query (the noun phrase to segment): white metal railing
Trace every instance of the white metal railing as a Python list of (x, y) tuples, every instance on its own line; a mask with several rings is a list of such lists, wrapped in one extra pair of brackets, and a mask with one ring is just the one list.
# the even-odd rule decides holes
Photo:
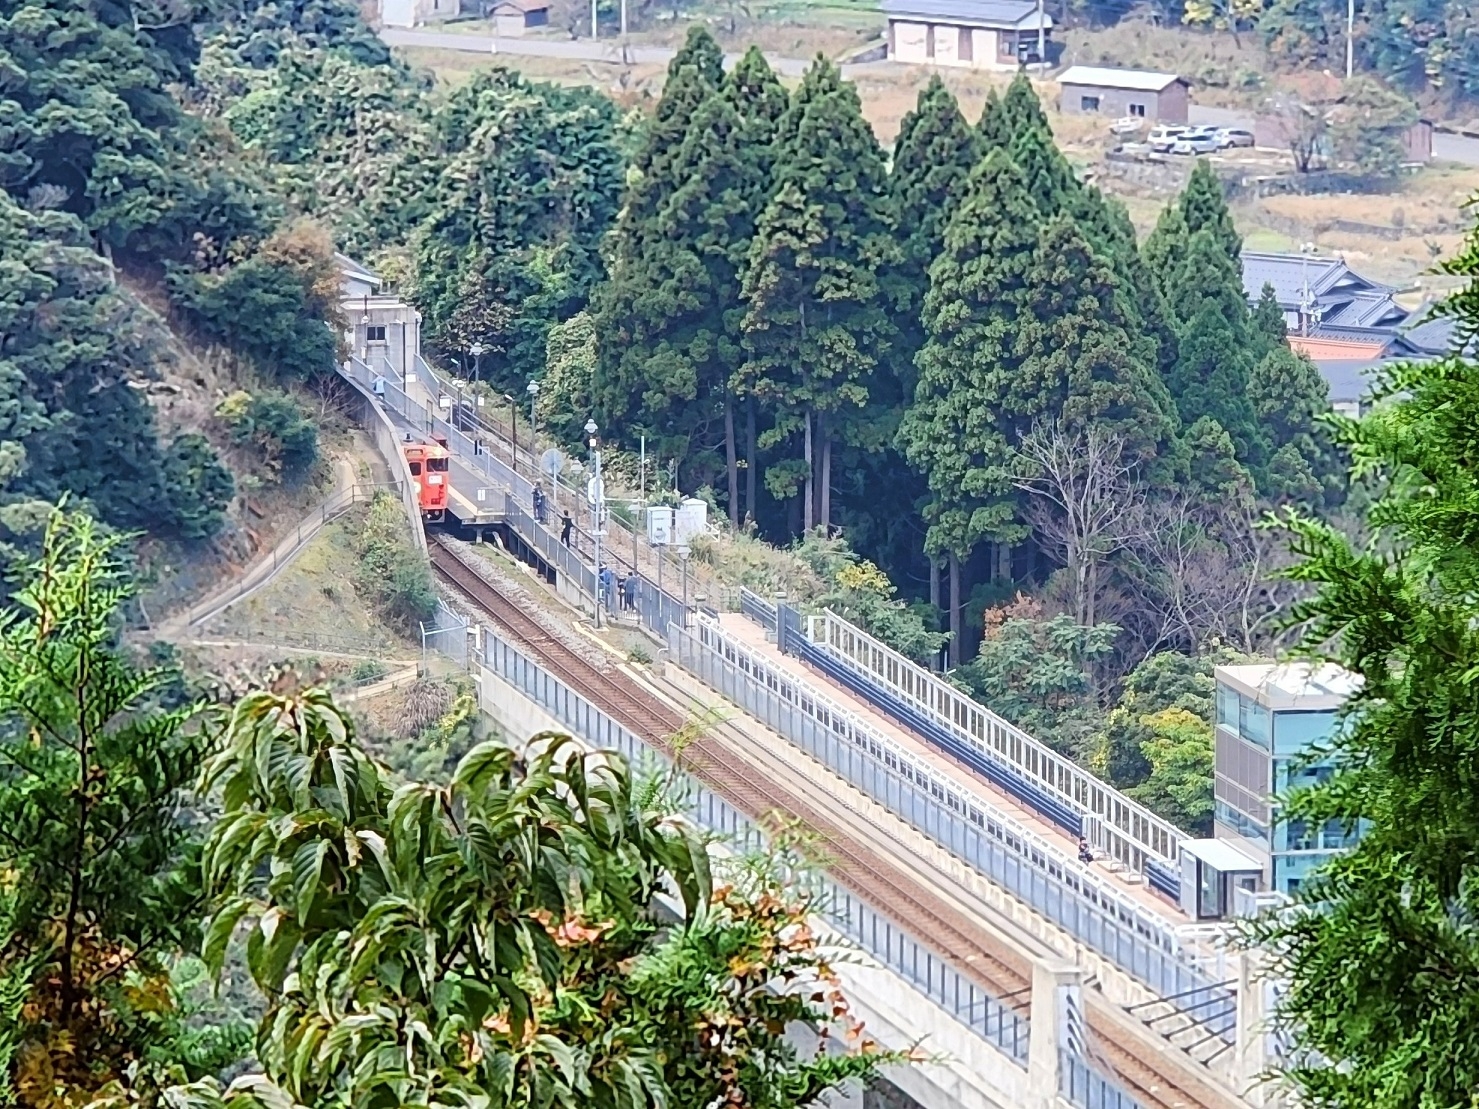
[(1092, 844), (1135, 873), (1144, 875), (1147, 856), (1179, 872), (1179, 845), (1186, 836), (1181, 830), (1018, 728), (956, 688), (829, 610), (807, 619), (807, 639), (863, 673), (890, 694), (990, 760), (1007, 764), (1036, 786), (1087, 817), (1085, 834)]
[(1171, 922), (1155, 914), (1122, 890), (999, 809), (960, 778), (948, 776), (882, 734), (822, 692), (725, 633), (716, 622), (699, 615), (690, 634), (675, 626), (669, 629), (669, 652), (677, 663), (967, 863), (1164, 998), (1177, 997), (1187, 1006), (1219, 992), (1218, 980), (1208, 976), (1205, 956), (1183, 946)]

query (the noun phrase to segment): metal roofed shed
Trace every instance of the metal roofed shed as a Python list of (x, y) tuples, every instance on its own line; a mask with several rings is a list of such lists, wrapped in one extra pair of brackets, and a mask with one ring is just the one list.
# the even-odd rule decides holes
[(888, 58), (900, 62), (992, 70), (1016, 70), (1022, 63), (1039, 62), (1038, 47), (1040, 35), (1046, 48), (1048, 35), (1054, 25), (1051, 17), (1041, 10), (1036, 0), (883, 0), (881, 9), (888, 21)]
[(1141, 70), (1091, 66), (1072, 66), (1058, 77), (1061, 110), (1066, 114), (1100, 114), (1112, 119), (1134, 119), (1176, 125), (1187, 124), (1189, 112), (1189, 83), (1177, 74)]

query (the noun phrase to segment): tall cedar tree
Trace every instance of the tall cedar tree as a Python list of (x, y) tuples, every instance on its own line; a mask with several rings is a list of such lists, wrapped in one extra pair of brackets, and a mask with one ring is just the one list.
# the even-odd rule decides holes
[(644, 133), (642, 143), (633, 160), (630, 188), (624, 200), (618, 244), (650, 226), (653, 219), (680, 182), (672, 173), (672, 164), (679, 156), (696, 112), (723, 81), (722, 50), (705, 27), (691, 26), (684, 44), (670, 61), (662, 96)]
[(747, 96), (764, 78), (750, 67), (745, 86), (729, 85), (713, 92), (695, 114), (683, 146), (668, 164), (677, 186), (638, 240), (638, 252), (625, 258), (599, 299), (598, 327), (604, 339), (595, 395), (603, 423), (652, 436), (659, 456), (680, 459), (689, 484), (709, 484), (718, 477), (721, 464), (728, 476), (730, 518), (739, 521), (737, 449), (729, 380), (742, 361), (739, 334), (740, 274), (769, 190), (768, 136), (739, 113), (740, 92)]
[(1001, 99), (994, 86), (988, 91), (981, 115), (976, 126), (976, 131), (983, 156), (996, 148), (1005, 151), (1009, 148), (1011, 137), (1007, 130), (1007, 121), (1002, 108)]
[(1198, 160), (1179, 199), (1178, 205), (1191, 235), (1206, 229), (1212, 234), (1218, 245), (1235, 264), (1241, 262), (1242, 240), (1237, 233), (1220, 184), (1209, 162)]
[(978, 160), (978, 144), (955, 99), (936, 74), (919, 94), (916, 108), (904, 116), (894, 151), (889, 184), (903, 255), (899, 269), (902, 297), (900, 334), (895, 361), (909, 369), (901, 372), (906, 395), (913, 395), (913, 359), (924, 339), (919, 320), (930, 265), (943, 249), (945, 228), (966, 187), (970, 171)]
[(832, 444), (860, 418), (869, 401), (869, 381), (886, 359), (893, 330), (879, 277), (895, 260), (883, 156), (872, 131), (863, 118), (855, 87), (842, 81), (836, 67), (820, 56), (809, 70), (782, 125), (776, 172), (777, 190), (761, 218), (744, 279), (744, 341), (749, 357), (737, 378), (738, 387), (772, 409), (774, 425), (767, 434), (773, 444), (799, 432), (803, 439), (802, 467), (771, 468), (766, 481), (778, 498), (794, 497), (799, 478), (804, 487), (803, 527), (829, 523)]
[(1175, 316), (1170, 303), (1179, 283), (1179, 274), (1185, 260), (1186, 246), (1190, 236), (1184, 215), (1178, 203), (1170, 203), (1163, 208), (1154, 227), (1141, 245), (1141, 257), (1162, 301)]
[(1123, 204), (1118, 198), (1105, 196), (1096, 186), (1080, 186), (1072, 211), (1081, 231), (1095, 252), (1109, 260), (1128, 295), (1129, 307), (1139, 323), (1140, 332), (1155, 343), (1155, 364), (1162, 383), (1170, 381), (1176, 363), (1178, 347), (1175, 322), (1152, 272), (1141, 257), (1133, 224)]
[(1268, 437), (1272, 453), (1259, 480), (1260, 493), (1279, 503), (1295, 502), (1315, 510), (1334, 507), (1343, 499), (1345, 487), (1343, 460), (1329, 428), (1320, 418), (1330, 407), (1327, 382), (1317, 367), (1306, 357), (1281, 343), (1267, 352), (1250, 373), (1248, 391), (1253, 410)]
[(1183, 271), (1175, 311), (1186, 321), (1181, 328), (1179, 357), (1171, 388), (1183, 424), (1189, 425), (1207, 415), (1222, 425), (1237, 446), (1239, 460), (1256, 473), (1267, 457), (1267, 439), (1249, 400), (1249, 374), (1258, 351), (1252, 348), (1247, 307), (1241, 295), (1241, 280), (1210, 230), (1194, 234)]
[(996, 149), (972, 171), (964, 198), (946, 228), (943, 251), (932, 267), (922, 317), (928, 340), (916, 360), (920, 376), (914, 403), (904, 417), (898, 439), (910, 463), (925, 475), (933, 500), (927, 512), (932, 524), (927, 542), (929, 552), (965, 556), (984, 539), (1014, 541), (1022, 536), (1015, 519), (1007, 466), (1010, 444), (999, 417), (1015, 386), (1016, 363), (1013, 348), (1037, 240), (1035, 229), (1039, 216), (1019, 169), (1006, 153)]
[(1126, 459), (1149, 465), (1175, 436), (1174, 407), (1155, 371), (1153, 341), (1141, 334), (1127, 297), (1107, 260), (1094, 253), (1074, 222), (1067, 216), (1059, 216), (1042, 231), (1028, 275), (1023, 314), (1014, 352), (1020, 363), (998, 419), (1009, 426), (1012, 442), (1039, 420), (1053, 420), (1069, 433), (1107, 428), (1126, 443)]
[[(725, 79), (724, 92), (733, 101), (747, 128), (745, 152), (762, 169), (763, 189), (754, 199), (757, 218), (773, 193), (779, 129), (790, 105), (790, 97), (758, 48), (752, 45)], [(739, 396), (733, 376), (728, 384), (731, 395), (727, 413), (731, 419), (737, 418), (742, 407), (744, 416), (744, 465), (745, 477), (744, 514), (752, 520), (758, 518), (758, 413), (754, 398)], [(744, 302), (738, 298), (729, 305), (726, 321), (732, 333), (743, 328)], [(736, 460), (730, 458), (731, 490), (731, 512), (737, 501), (734, 476), (738, 466)]]
[[(1309, 828), (1362, 829), (1359, 844), (1325, 864), (1296, 894), (1297, 910), (1261, 918), (1252, 936), (1282, 988), (1278, 1022), (1298, 1047), (1284, 1073), (1303, 1104), (1328, 1109), (1413, 1109), (1470, 1105), (1479, 1086), (1479, 940), (1473, 924), (1479, 912), (1479, 792), (1473, 785), (1479, 755), (1479, 547), (1479, 474), (1473, 463), (1473, 432), (1479, 424), (1479, 360), (1455, 353), (1439, 360), (1392, 367), (1380, 383), (1381, 402), (1360, 422), (1344, 424), (1342, 437), (1382, 495), (1369, 516), (1376, 534), (1359, 546), (1335, 528), (1307, 516), (1293, 521), (1294, 550), (1301, 560), (1290, 575), (1319, 589), (1295, 614), (1310, 621), (1306, 647), (1351, 671), (1361, 682), (1332, 738), (1334, 777), (1288, 798), (1284, 816)], [(1472, 236), (1463, 256), (1446, 268), (1469, 279), (1449, 304), (1464, 334), (1479, 332), (1479, 234)]]
[(1252, 311), (1252, 322), (1262, 341), (1270, 349), (1275, 349), (1286, 345), (1288, 333), (1287, 321), (1272, 283), (1266, 282), (1261, 289), (1259, 299)]

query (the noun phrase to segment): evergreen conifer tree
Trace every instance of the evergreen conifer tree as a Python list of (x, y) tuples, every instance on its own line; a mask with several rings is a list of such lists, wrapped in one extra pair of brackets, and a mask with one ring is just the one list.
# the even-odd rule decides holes
[[(751, 46), (724, 81), (723, 92), (731, 101), (747, 126), (743, 153), (753, 164), (754, 172), (747, 178), (756, 183), (756, 192), (748, 199), (757, 219), (774, 191), (775, 163), (779, 150), (781, 124), (789, 109), (791, 99), (758, 47)], [(745, 486), (743, 515), (757, 517), (758, 477), (760, 470), (758, 451), (758, 414), (754, 397), (739, 397), (731, 374), (730, 401), (726, 408), (726, 421), (737, 421), (742, 407), (744, 419), (744, 454)], [(737, 297), (729, 306), (726, 316), (726, 329), (733, 334), (740, 333), (744, 312), (743, 300)], [(731, 489), (731, 512), (735, 512), (738, 460), (730, 457)], [(738, 437), (738, 433), (730, 426), (725, 440), (732, 444)]]
[(1011, 135), (1007, 128), (1007, 123), (1002, 106), (1001, 99), (994, 86), (988, 90), (982, 113), (976, 126), (976, 130), (982, 155), (996, 149), (1007, 151), (1010, 145)]
[(1287, 346), (1287, 322), (1272, 284), (1266, 281), (1262, 288), (1259, 299), (1252, 312), (1252, 325), (1270, 351)]
[(977, 159), (977, 141), (956, 104), (956, 100), (936, 75), (920, 93), (916, 109), (904, 116), (895, 149), (889, 183), (903, 256), (898, 270), (900, 334), (895, 353), (905, 397), (913, 395), (913, 359), (925, 339), (918, 318), (928, 283), (928, 268), (942, 250), (945, 227), (967, 185), (969, 174)]
[(1216, 420), (1235, 443), (1238, 461), (1256, 473), (1267, 456), (1267, 440), (1248, 399), (1250, 366), (1246, 330), (1230, 320), (1214, 298), (1205, 299), (1180, 332), (1178, 365), (1171, 386), (1182, 424), (1190, 425), (1206, 415)]
[(963, 199), (946, 228), (943, 251), (930, 270), (930, 284), (922, 309), (927, 340), (916, 360), (920, 376), (914, 403), (905, 414), (898, 439), (910, 463), (924, 475), (930, 491), (928, 550), (966, 555), (983, 539), (1014, 541), (1023, 534), (1015, 519), (1008, 469), (1010, 443), (1001, 416), (1013, 391), (1017, 363), (1013, 349), (1037, 239), (1035, 226), (1040, 218), (1021, 173), (1005, 152), (994, 150), (972, 171)]
[(820, 56), (808, 73), (785, 120), (776, 169), (776, 190), (759, 221), (743, 281), (745, 362), (734, 383), (771, 409), (774, 423), (767, 435), (771, 444), (801, 434), (804, 466), (776, 468), (766, 475), (773, 492), (783, 500), (804, 483), (803, 526), (829, 522), (832, 445), (862, 413), (869, 400), (869, 381), (888, 353), (893, 328), (880, 284), (880, 272), (896, 260), (882, 152), (862, 113), (855, 87), (842, 81), (834, 65)]
[(1003, 137), (1009, 146), (1021, 135), (1029, 131), (1037, 131), (1051, 144), (1052, 132), (1038, 96), (1025, 72), (1019, 70), (1014, 76), (1001, 100), (999, 117), (1001, 121), (999, 129), (994, 129), (994, 133)]
[(1241, 266), (1242, 239), (1237, 233), (1220, 184), (1208, 161), (1198, 160), (1178, 204), (1190, 234), (1205, 230), (1211, 232), (1218, 245), (1235, 265)]
[(1253, 480), (1247, 469), (1238, 461), (1236, 444), (1218, 421), (1210, 416), (1202, 416), (1187, 428), (1182, 441), (1188, 456), (1190, 486), (1207, 504), (1227, 506), (1241, 503), (1252, 496)]
[(673, 167), (699, 109), (719, 87), (723, 79), (722, 51), (705, 27), (695, 25), (690, 27), (684, 46), (671, 58), (662, 94), (633, 161), (630, 185), (619, 224), (618, 250), (623, 243), (634, 245), (636, 238), (652, 228), (652, 220), (681, 182)]
[(1002, 415), (1012, 441), (1039, 419), (1055, 420), (1067, 431), (1107, 430), (1125, 443), (1126, 458), (1147, 465), (1173, 440), (1176, 430), (1175, 408), (1156, 370), (1154, 341), (1142, 334), (1138, 320), (1109, 262), (1095, 254), (1071, 217), (1059, 215), (1041, 233), (1028, 275), (1023, 310), (1014, 353), (1019, 362)]
[(1056, 145), (1045, 123), (1042, 127), (1030, 126), (1018, 129), (1009, 148), (1012, 158), (1022, 173), (1030, 196), (1034, 198), (1041, 214), (1038, 222), (1042, 223), (1060, 213), (1073, 211), (1079, 204), (1082, 187), (1067, 160)]
[(1318, 368), (1308, 358), (1280, 343), (1256, 363), (1249, 376), (1248, 394), (1255, 415), (1268, 438), (1272, 453), (1259, 481), (1260, 493), (1279, 502), (1299, 501), (1314, 509), (1336, 506), (1343, 498), (1345, 466), (1328, 429), (1319, 418), (1329, 411), (1328, 385)]
[(1141, 258), (1162, 299), (1169, 308), (1178, 283), (1180, 271), (1184, 262), (1190, 233), (1179, 204), (1171, 202), (1162, 209), (1156, 224), (1141, 246)]

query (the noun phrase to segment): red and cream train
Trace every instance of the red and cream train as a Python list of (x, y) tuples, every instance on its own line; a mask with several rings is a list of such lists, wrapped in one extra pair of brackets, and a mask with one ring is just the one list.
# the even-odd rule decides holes
[(433, 436), (431, 442), (416, 442), (408, 434), (402, 446), (412, 479), (416, 484), (418, 501), (423, 521), (437, 524), (445, 519), (450, 493), (450, 453), (445, 436)]

